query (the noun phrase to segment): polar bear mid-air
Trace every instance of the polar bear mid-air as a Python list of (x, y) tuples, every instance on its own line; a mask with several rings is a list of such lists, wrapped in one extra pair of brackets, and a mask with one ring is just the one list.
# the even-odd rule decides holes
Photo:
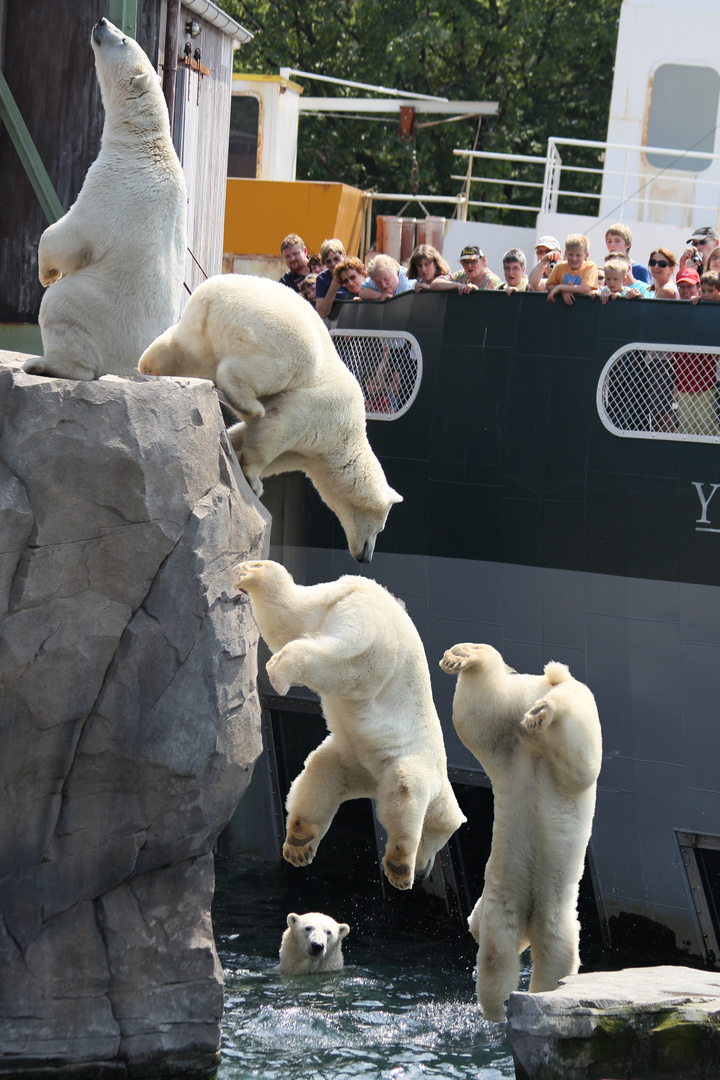
[(186, 193), (182, 170), (171, 140), (167, 106), (154, 68), (139, 45), (102, 17), (90, 33), (105, 112), (101, 151), (86, 176), (77, 200), (66, 214), (42, 233), (38, 253), (40, 282), (47, 287), (38, 315), (45, 355), (25, 361), (24, 370), (32, 374), (90, 381), (105, 374), (132, 374), (143, 351), (157, 335), (178, 318), (181, 305), (186, 247), (185, 233)]
[(196, 376), (212, 380), (244, 419), (228, 431), (246, 477), (256, 495), (263, 493), (262, 477), (295, 470), (304, 472), (343, 526), (352, 555), (360, 562), (371, 561), (377, 534), (384, 528), (391, 506), (403, 500), (389, 485), (367, 439), (365, 410), (362, 389), (337, 354), (326, 327), (309, 303), (280, 283), (254, 277), (228, 274), (208, 279), (191, 296), (177, 325), (169, 328), (143, 353), (138, 371), (151, 375)]
[(352, 576), (308, 587), (296, 585), (286, 569), (273, 561), (251, 561), (238, 564), (236, 588), (249, 596), (260, 633), (274, 654), (266, 666), (269, 678), (277, 693), (285, 696), (291, 685), (304, 685), (319, 693), (329, 735), (307, 758), (303, 771), (292, 783), (287, 798), (287, 830), (283, 858), (297, 866), (310, 863), (341, 802), (364, 797), (376, 799), (376, 814), (388, 834), (383, 866), (390, 882), (398, 889), (411, 889), (415, 877), (429, 870), (437, 853), (464, 820), (448, 779), (442, 731), (432, 698), (429, 672), (421, 639), (401, 603), (373, 580)]
[(287, 917), (287, 927), (282, 936), (278, 969), (282, 974), (291, 975), (313, 974), (340, 970), (343, 966), (342, 942), (351, 929), (347, 923), (338, 924), (333, 918), (321, 913), (312, 912), (301, 915), (291, 912)]
[(491, 853), (486, 866), (484, 890), (469, 919), (470, 930), (478, 943), (477, 994), (486, 1020), (504, 1020), (504, 1003), (519, 983), (519, 954), (530, 944), (533, 964), (530, 992), (553, 991), (561, 978), (577, 972), (579, 964), (578, 888), (592, 826), (602, 749), (600, 724), (594, 698), (588, 687), (574, 679), (565, 665), (552, 661), (545, 666), (544, 675), (518, 674), (506, 666), (500, 653), (488, 644), (457, 644), (447, 651), (439, 664), (446, 673), (458, 676), (453, 709), (453, 723), (462, 742), (477, 758), (493, 784), (494, 818)]

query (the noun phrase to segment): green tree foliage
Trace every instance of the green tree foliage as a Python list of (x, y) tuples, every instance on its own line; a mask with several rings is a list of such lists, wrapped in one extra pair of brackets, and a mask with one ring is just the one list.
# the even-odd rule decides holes
[[(544, 156), (549, 135), (600, 140), (606, 137), (620, 0), (415, 0), (220, 0), (220, 6), (256, 35), (236, 56), (236, 69), (256, 73), (277, 73), (282, 66), (460, 100), (498, 101), (499, 114), (478, 124), (478, 118), (439, 123), (440, 116), (420, 115), (415, 145), (419, 168), (419, 194), (455, 194), (463, 186), (449, 176), (465, 173), (465, 160), (453, 157), (454, 147)], [(409, 192), (413, 145), (399, 139), (397, 118), (383, 122), (306, 114), (300, 120), (297, 178), (334, 180), (382, 191)], [(512, 189), (512, 185), (475, 185), (472, 196), (504, 204), (510, 199), (537, 205), (536, 189)], [(310, 96), (358, 95), (364, 92), (302, 79)], [(502, 210), (483, 212), (483, 219), (528, 224), (528, 216)], [(473, 167), (476, 175), (508, 177), (508, 166), (485, 161)], [(515, 179), (542, 180), (542, 169), (528, 165), (515, 172)], [(576, 153), (573, 163), (598, 167), (598, 151)], [(575, 199), (561, 207), (570, 212), (594, 213), (594, 205)], [(577, 188), (588, 186), (588, 177), (578, 173)], [(574, 189), (570, 173), (562, 186)]]

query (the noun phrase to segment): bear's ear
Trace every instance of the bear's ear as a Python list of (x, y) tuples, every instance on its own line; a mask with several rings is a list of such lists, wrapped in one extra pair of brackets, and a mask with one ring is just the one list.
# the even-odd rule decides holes
[(287, 917), (287, 923), (288, 927), (292, 927), (299, 921), (300, 917), (297, 913), (289, 913)]
[(403, 502), (403, 496), (396, 492), (394, 489), (390, 488), (389, 490), (390, 498), (390, 505), (398, 504)]
[(339, 939), (342, 940), (349, 933), (350, 929), (348, 924), (342, 923), (344, 924), (339, 924), (338, 931), (339, 935)]
[(131, 77), (131, 91), (135, 94), (140, 95), (146, 93), (150, 88), (151, 82), (150, 84), (151, 77), (148, 72), (142, 71), (141, 73), (135, 74)]

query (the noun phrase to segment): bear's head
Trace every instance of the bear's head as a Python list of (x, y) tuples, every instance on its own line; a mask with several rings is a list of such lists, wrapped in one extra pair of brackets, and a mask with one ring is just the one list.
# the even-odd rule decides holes
[(320, 913), (313, 912), (300, 915), (291, 912), (287, 917), (287, 924), (298, 950), (313, 958), (319, 959), (333, 951), (349, 932), (350, 928), (348, 924), (339, 924), (332, 918)]
[(288, 571), (280, 564), (271, 560), (254, 560), (239, 563), (234, 567), (233, 572), (236, 577), (234, 588), (238, 591), (250, 596), (261, 590), (265, 594), (282, 593), (294, 584), (292, 577)]
[(403, 501), (403, 497), (384, 482), (384, 492), (376, 497), (371, 490), (359, 491), (360, 498), (351, 502), (337, 500), (333, 493), (326, 497), (320, 492), (324, 499), (337, 516), (342, 526), (346, 536), (350, 553), (356, 561), (362, 564), (371, 563), (378, 534), (383, 531), (392, 506)]
[(103, 139), (126, 128), (136, 137), (144, 132), (156, 139), (159, 133), (169, 136), (170, 132), (167, 106), (155, 71), (149, 59), (139, 44), (103, 17), (94, 26), (91, 33), (91, 44), (95, 57), (95, 65), (106, 115)]

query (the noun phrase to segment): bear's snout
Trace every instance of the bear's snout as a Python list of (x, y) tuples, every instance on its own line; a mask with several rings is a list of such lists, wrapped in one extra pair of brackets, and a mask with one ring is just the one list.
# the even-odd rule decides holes
[(321, 955), (324, 951), (324, 942), (319, 941), (315, 940), (310, 940), (308, 949), (309, 953), (316, 956)]

